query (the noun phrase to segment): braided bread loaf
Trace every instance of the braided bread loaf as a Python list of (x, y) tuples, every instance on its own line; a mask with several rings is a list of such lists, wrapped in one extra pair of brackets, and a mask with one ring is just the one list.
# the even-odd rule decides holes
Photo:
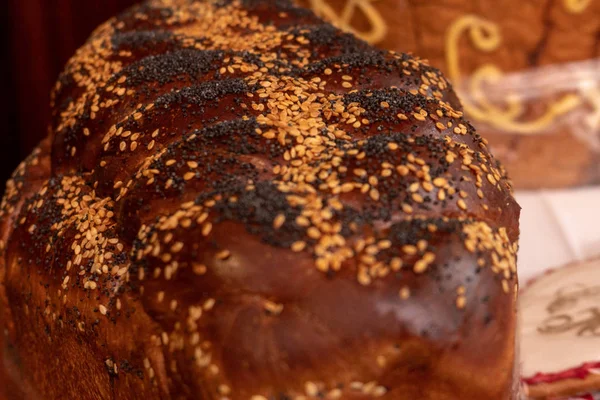
[(450, 85), (438, 71), (409, 56), (377, 50), (321, 21), (308, 11), (281, 1), (155, 0), (136, 7), (101, 26), (68, 63), (53, 92), (51, 134), (15, 172), (2, 202), (0, 293), (4, 369), (28, 399), (371, 399), (515, 399), (515, 334), (516, 262), (519, 211), (504, 171), (488, 152), (485, 142), (464, 118)]

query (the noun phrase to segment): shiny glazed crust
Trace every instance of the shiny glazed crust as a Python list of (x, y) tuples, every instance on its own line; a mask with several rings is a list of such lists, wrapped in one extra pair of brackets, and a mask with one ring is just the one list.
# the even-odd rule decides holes
[(31, 399), (317, 399), (514, 399), (516, 260), (519, 210), (502, 167), (490, 156), (485, 142), (462, 116), (461, 107), (448, 83), (438, 71), (409, 56), (377, 50), (287, 2), (162, 0), (147, 2), (100, 26), (66, 66), (53, 94), (53, 123), (49, 137), (17, 170), (8, 185), (2, 206), (0, 284), (0, 320), (3, 324), (3, 365), (19, 388)]

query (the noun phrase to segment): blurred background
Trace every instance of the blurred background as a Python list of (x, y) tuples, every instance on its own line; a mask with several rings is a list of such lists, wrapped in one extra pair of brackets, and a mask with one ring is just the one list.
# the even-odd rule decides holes
[(50, 92), (63, 66), (76, 49), (82, 45), (93, 29), (102, 22), (136, 2), (135, 0), (0, 0), (0, 7), (0, 106), (0, 186), (3, 190), (5, 182), (18, 164), (46, 134), (49, 118), (49, 100)]

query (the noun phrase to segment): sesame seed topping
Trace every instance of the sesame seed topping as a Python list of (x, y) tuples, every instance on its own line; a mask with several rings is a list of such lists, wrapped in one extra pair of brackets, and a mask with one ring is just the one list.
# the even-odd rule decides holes
[(410, 289), (407, 287), (405, 286), (400, 289), (399, 294), (400, 298), (404, 300), (408, 299), (410, 296)]
[(301, 251), (305, 248), (306, 244), (306, 243), (302, 241), (298, 241), (294, 243), (293, 243), (291, 247), (292, 250), (296, 252), (300, 252)]

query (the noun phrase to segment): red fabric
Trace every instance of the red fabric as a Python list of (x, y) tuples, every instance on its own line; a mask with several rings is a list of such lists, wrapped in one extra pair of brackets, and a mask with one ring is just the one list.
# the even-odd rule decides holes
[(575, 368), (564, 371), (556, 373), (538, 373), (532, 377), (523, 378), (523, 382), (529, 385), (534, 385), (544, 383), (550, 383), (559, 381), (567, 379), (583, 379), (587, 377), (592, 369), (600, 368), (600, 362), (588, 362), (590, 363), (585, 363)]

